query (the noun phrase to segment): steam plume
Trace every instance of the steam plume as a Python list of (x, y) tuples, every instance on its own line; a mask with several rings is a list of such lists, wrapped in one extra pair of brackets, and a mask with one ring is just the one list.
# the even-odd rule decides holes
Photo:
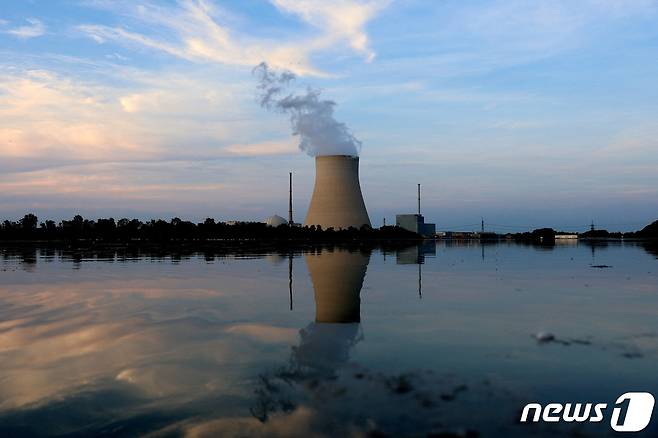
[(328, 155), (358, 155), (361, 147), (361, 142), (351, 134), (346, 125), (335, 120), (333, 116), (335, 102), (328, 100), (321, 100), (319, 90), (308, 87), (305, 94), (295, 94), (287, 91), (296, 78), (294, 74), (288, 71), (278, 73), (271, 71), (266, 63), (260, 63), (253, 71), (259, 82), (258, 88), (260, 105), (268, 110), (280, 112), (289, 115), (293, 133), (300, 137), (299, 148), (311, 156)]

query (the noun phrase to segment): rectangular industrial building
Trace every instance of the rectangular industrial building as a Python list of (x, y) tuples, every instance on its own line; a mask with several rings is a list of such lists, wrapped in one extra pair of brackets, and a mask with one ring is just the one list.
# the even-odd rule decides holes
[(429, 223), (424, 223), (424, 216), (419, 214), (401, 214), (396, 216), (396, 225), (404, 229), (415, 232), (421, 235), (431, 237), (429, 236), (434, 236), (436, 228), (435, 224)]

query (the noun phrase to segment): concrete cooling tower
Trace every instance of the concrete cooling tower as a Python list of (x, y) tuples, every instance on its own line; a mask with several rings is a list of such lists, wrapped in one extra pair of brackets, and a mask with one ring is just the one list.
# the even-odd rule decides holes
[(314, 191), (304, 225), (319, 225), (324, 229), (332, 227), (336, 229), (353, 227), (358, 228), (364, 225), (371, 225), (360, 188), (359, 177), (359, 158), (355, 156), (345, 155), (316, 156), (316, 173)]
[(316, 323), (354, 323), (360, 321), (360, 294), (370, 256), (361, 252), (353, 252), (343, 249), (335, 249), (334, 251), (324, 250), (318, 254), (306, 254), (305, 257), (314, 289), (316, 308)]

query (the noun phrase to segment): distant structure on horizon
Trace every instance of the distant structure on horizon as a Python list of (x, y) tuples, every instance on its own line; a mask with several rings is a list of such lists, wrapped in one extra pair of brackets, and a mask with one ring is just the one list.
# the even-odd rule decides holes
[(402, 228), (419, 234), (425, 236), (432, 236), (436, 233), (436, 228), (435, 224), (431, 223), (424, 223), (424, 216), (419, 214), (400, 214), (396, 216), (396, 225)]
[(293, 183), (292, 179), (293, 177), (293, 173), (289, 171), (289, 210), (288, 221), (288, 225), (292, 226), (294, 225), (293, 214), (293, 192), (292, 194), (293, 187)]
[(286, 224), (290, 226), (300, 226), (300, 224), (294, 222), (293, 217), (293, 173), (289, 171), (289, 189), (288, 212), (288, 220), (276, 214), (267, 218), (265, 221), (266, 225), (277, 228), (278, 226)]
[(315, 184), (308, 212), (304, 222), (304, 226), (318, 225), (325, 229), (331, 228), (338, 229), (346, 229), (350, 227), (360, 228), (364, 225), (372, 226), (364, 202), (359, 181), (359, 157), (348, 155), (327, 155), (316, 157), (316, 169)]
[(285, 218), (282, 217), (278, 215), (274, 215), (269, 217), (265, 220), (266, 225), (273, 227), (277, 227), (281, 225), (286, 224), (288, 223)]
[(421, 213), (421, 185), (418, 183), (418, 195), (417, 199), (418, 205), (418, 210), (417, 214), (402, 214), (396, 215), (396, 225), (402, 228), (419, 234), (428, 237), (434, 236), (436, 232), (436, 226), (432, 223), (425, 223), (424, 217)]

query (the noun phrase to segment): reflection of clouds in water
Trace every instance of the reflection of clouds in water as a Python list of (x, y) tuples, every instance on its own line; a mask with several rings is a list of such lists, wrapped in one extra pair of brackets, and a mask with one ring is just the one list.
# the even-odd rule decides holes
[(298, 436), (312, 438), (330, 436), (319, 432), (321, 416), (314, 410), (303, 406), (294, 410), (290, 415), (275, 418), (270, 421), (263, 423), (251, 417), (226, 418), (203, 421), (190, 425), (185, 425), (181, 427), (184, 436), (189, 438), (234, 437), (258, 437), (285, 438)]
[(261, 324), (236, 324), (227, 328), (225, 332), (230, 333), (239, 334), (249, 338), (267, 343), (288, 343), (293, 342), (296, 338), (297, 333), (296, 329), (277, 327)]
[[(115, 263), (109, 273), (91, 262), (73, 274), (67, 266), (66, 275), (38, 259), (34, 274), (17, 271), (4, 277), (25, 283), (0, 287), (0, 423), (20, 437), (38, 429), (93, 435), (120, 429), (130, 436), (155, 431), (173, 435), (214, 436), (365, 435), (383, 433), (403, 435), (411, 429), (426, 432), (459, 432), (473, 426), (485, 436), (519, 432), (512, 424), (533, 386), (563, 389), (574, 382), (549, 375), (569, 365), (575, 380), (584, 376), (593, 360), (601, 363), (591, 381), (594, 385), (613, 374), (619, 383), (634, 382), (628, 376), (636, 370), (644, 379), (658, 350), (657, 335), (647, 332), (653, 308), (654, 277), (640, 275), (652, 269), (654, 262), (638, 271), (627, 270), (633, 281), (611, 277), (624, 265), (615, 259), (615, 270), (590, 270), (588, 255), (584, 268), (589, 283), (600, 284), (595, 293), (573, 286), (573, 282), (537, 282), (541, 271), (510, 271), (503, 286), (493, 286), (492, 273), (467, 262), (458, 271), (448, 267), (452, 257), (463, 258), (455, 248), (443, 255), (446, 263), (426, 265), (428, 277), (441, 286), (440, 298), (431, 280), (422, 310), (411, 312), (400, 292), (408, 283), (390, 263), (384, 269), (375, 261), (368, 266), (369, 290), (360, 295), (369, 254), (336, 251), (308, 263), (313, 287), (316, 320), (307, 324), (313, 313), (308, 284), (301, 287), (295, 313), (288, 313), (286, 267), (266, 262), (241, 261), (224, 270), (219, 263), (210, 268), (186, 262), (169, 271), (163, 263), (139, 262), (139, 281), (128, 264)], [(560, 341), (538, 346), (530, 336), (544, 322)], [(257, 414), (255, 389), (268, 409), (267, 422), (249, 415), (249, 407)], [(491, 433), (468, 418), (476, 409), (480, 424), (488, 422), (508, 428)], [(583, 274), (568, 265), (556, 269), (565, 278)], [(524, 287), (526, 294), (508, 293), (511, 281)], [(297, 320), (293, 328), (278, 327), (276, 321)], [(564, 296), (554, 292), (558, 285), (569, 292), (568, 308)], [(361, 298), (372, 300), (362, 314)], [(441, 370), (440, 374), (423, 371), (424, 367)], [(367, 333), (358, 322), (365, 317)], [(592, 345), (582, 343), (592, 333)], [(259, 384), (255, 377), (267, 369)], [(276, 313), (283, 297), (283, 313)], [(273, 286), (273, 273), (281, 285)], [(621, 304), (627, 296), (636, 301)]]
[(222, 321), (222, 308), (209, 309), (204, 304), (210, 299), (221, 298), (222, 294), (215, 290), (199, 289), (182, 289), (179, 284), (169, 286), (155, 281), (106, 281), (101, 284), (87, 283), (56, 285), (14, 285), (9, 288), (0, 288), (0, 305), (6, 319), (0, 323), (0, 411), (63, 399), (98, 385), (112, 385), (118, 382), (131, 387), (147, 398), (176, 397), (175, 403), (183, 403), (219, 392), (226, 394), (239, 391), (231, 379), (240, 372), (235, 367), (255, 362), (264, 355), (257, 343), (289, 343), (296, 338), (297, 330), (274, 327), (264, 324), (232, 324)]
[(304, 329), (300, 330), (300, 345), (293, 348), (292, 361), (297, 367), (316, 371), (322, 374), (331, 375), (334, 369), (349, 361), (350, 349), (364, 337), (359, 323), (311, 323)]
[[(518, 433), (516, 409), (523, 399), (520, 395), (509, 391), (504, 384), (488, 379), (468, 382), (453, 376), (439, 376), (431, 371), (413, 370), (403, 374), (388, 375), (349, 361), (336, 369), (330, 374), (314, 372), (292, 366), (261, 376), (261, 383), (257, 391), (259, 401), (252, 409), (252, 413), (262, 424), (251, 421), (249, 432), (255, 436), (269, 436), (271, 426), (276, 431), (277, 425), (298, 420), (302, 412), (308, 429), (299, 429), (294, 436), (373, 436), (477, 436), (478, 431)], [(242, 436), (230, 427), (231, 423), (226, 420), (204, 424), (213, 432), (222, 436)], [(499, 410), (485, 409), (493, 405), (501, 406)]]
[[(243, 419), (209, 421), (187, 429), (191, 436), (387, 436), (424, 435), (430, 433), (450, 433), (455, 424), (470, 425), (472, 420), (468, 415), (453, 413), (449, 427), (441, 421), (443, 405), (462, 398), (468, 387), (452, 379), (440, 380), (432, 372), (414, 371), (400, 375), (386, 375), (360, 365), (349, 360), (353, 349), (364, 336), (361, 327), (360, 294), (370, 254), (342, 250), (326, 251), (305, 255), (313, 285), (316, 310), (315, 321), (299, 331), (299, 344), (294, 346), (288, 363), (280, 368), (261, 375), (251, 413), (259, 421)], [(476, 389), (479, 402), (487, 398), (486, 390), (491, 392), (491, 384), (471, 386)]]

